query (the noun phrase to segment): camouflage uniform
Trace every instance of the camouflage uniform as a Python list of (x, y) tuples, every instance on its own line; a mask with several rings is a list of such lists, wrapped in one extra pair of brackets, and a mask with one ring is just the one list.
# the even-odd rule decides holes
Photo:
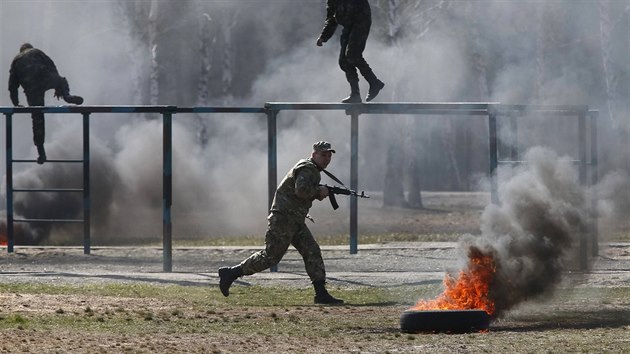
[(357, 72), (357, 68), (365, 78), (371, 85), (378, 80), (368, 64), (363, 57), (363, 53), (370, 30), (371, 24), (371, 10), (368, 0), (327, 0), (327, 12), (325, 24), (320, 37), (323, 42), (328, 41), (334, 33), (338, 25), (343, 25), (343, 30), (341, 36), (341, 48), (339, 58), (339, 66), (345, 73), (347, 80), (353, 88), (358, 86), (359, 78)]
[(311, 158), (301, 160), (292, 168), (282, 181), (276, 191), (268, 220), (268, 225), (265, 238), (265, 250), (253, 254), (240, 264), (243, 275), (250, 275), (267, 269), (281, 260), (290, 245), (294, 246), (303, 258), (307, 273), (313, 282), (325, 280), (325, 270), (320, 248), (305, 223), (305, 219), (314, 199), (318, 196), (318, 187), (321, 179), (320, 169)]
[[(60, 76), (54, 63), (45, 53), (38, 49), (34, 48), (29, 44), (24, 44), (20, 50), (20, 52), (13, 60), (11, 66), (8, 87), (12, 102), (15, 106), (19, 106), (18, 89), (20, 85), (24, 90), (27, 100), (29, 106), (45, 106), (45, 92), (50, 89), (55, 89), (55, 97), (62, 97), (68, 101), (68, 98), (83, 100), (77, 96), (70, 96), (68, 83), (66, 79)], [(33, 133), (33, 140), (35, 145), (42, 146), (45, 138), (45, 125), (43, 113), (32, 113)]]

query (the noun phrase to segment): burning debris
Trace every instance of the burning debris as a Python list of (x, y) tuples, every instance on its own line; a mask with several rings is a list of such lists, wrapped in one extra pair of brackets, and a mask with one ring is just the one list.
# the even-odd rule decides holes
[(479, 309), (496, 319), (523, 301), (551, 293), (560, 280), (563, 267), (563, 256), (580, 234), (586, 224), (586, 197), (579, 183), (577, 173), (569, 158), (559, 158), (552, 150), (536, 147), (526, 153), (526, 164), (516, 169), (514, 176), (504, 183), (499, 191), (501, 205), (487, 205), (482, 216), (481, 236), (466, 235), (460, 242), (459, 247), (464, 265), (456, 276), (447, 274), (444, 280), (445, 291), (433, 301), (420, 300), (411, 310), (460, 310)]

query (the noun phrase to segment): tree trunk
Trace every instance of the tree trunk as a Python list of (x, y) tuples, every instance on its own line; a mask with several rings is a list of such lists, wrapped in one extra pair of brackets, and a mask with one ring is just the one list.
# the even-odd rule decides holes
[[(210, 32), (210, 26), (211, 18), (207, 13), (203, 13), (200, 17), (199, 51), (200, 61), (199, 79), (197, 93), (197, 106), (208, 106), (210, 94), (210, 73), (212, 66), (212, 62), (211, 45), (213, 41)], [(196, 115), (198, 129), (197, 130), (197, 138), (202, 146), (206, 146), (209, 140), (209, 135), (205, 119), (199, 115)]]
[(238, 9), (227, 9), (226, 11), (228, 12), (224, 18), (223, 35), (223, 51), (222, 74), (222, 91), (224, 104), (230, 104), (233, 100), (233, 94), (232, 90), (234, 71), (233, 65), (234, 59), (234, 49), (232, 36), (234, 28), (238, 25)]
[(402, 148), (399, 144), (392, 144), (388, 147), (386, 167), (385, 182), (383, 194), (383, 206), (397, 206), (408, 207), (406, 200), (405, 202), (402, 178), (404, 167)]
[(603, 71), (605, 80), (608, 116), (612, 124), (613, 128), (617, 127), (617, 121), (615, 116), (616, 112), (615, 104), (616, 94), (616, 76), (613, 69), (611, 51), (612, 53), (612, 45), (610, 39), (612, 26), (610, 18), (609, 0), (599, 0), (598, 4), (600, 24), (600, 40), (602, 57)]
[(150, 105), (157, 105), (159, 101), (159, 78), (158, 45), (157, 41), (158, 33), (158, 24), (159, 0), (151, 0), (148, 25), (150, 55), (151, 59), (149, 83), (149, 101)]

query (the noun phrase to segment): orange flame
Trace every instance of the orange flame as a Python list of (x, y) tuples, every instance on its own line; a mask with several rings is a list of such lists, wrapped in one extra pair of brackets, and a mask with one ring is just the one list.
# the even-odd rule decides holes
[(471, 248), (469, 254), (469, 264), (468, 269), (461, 271), (456, 279), (447, 274), (444, 280), (445, 291), (438, 298), (429, 301), (425, 300), (420, 300), (411, 310), (455, 310), (480, 309), (493, 316), (495, 310), (495, 304), (493, 300), (489, 298), (489, 288), (496, 272), (496, 267), (493, 255), (484, 254), (476, 248)]

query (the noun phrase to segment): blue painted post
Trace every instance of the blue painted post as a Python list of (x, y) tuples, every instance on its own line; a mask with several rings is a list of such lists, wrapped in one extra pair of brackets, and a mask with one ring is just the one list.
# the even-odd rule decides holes
[[(278, 111), (271, 109), (267, 110), (268, 140), (268, 210), (269, 213), (274, 197), (277, 184), (277, 124), (276, 120)], [(277, 265), (273, 265), (270, 269), (271, 273), (279, 271)]]
[(84, 254), (90, 254), (91, 244), (90, 228), (91, 222), (91, 205), (90, 182), (90, 151), (89, 128), (89, 121), (90, 113), (82, 113), (83, 119), (83, 216), (84, 220), (83, 224), (84, 230)]
[[(598, 111), (592, 111), (590, 115), (591, 151), (591, 186), (598, 184), (598, 161), (597, 138), (597, 121)], [(597, 195), (593, 194), (592, 199), (591, 211), (592, 213), (592, 229), (591, 233), (592, 253), (592, 257), (597, 257), (599, 252), (598, 241), (598, 229), (597, 206)], [(596, 193), (596, 188), (592, 188), (593, 193)]]
[[(350, 178), (350, 188), (355, 191), (358, 190), (358, 141), (359, 113), (354, 109), (351, 113), (351, 155)], [(358, 198), (355, 196), (350, 196), (350, 254), (356, 254), (358, 251)]]
[(517, 115), (520, 113), (514, 112), (509, 115), (510, 123), (510, 131), (511, 135), (510, 140), (510, 157), (511, 161), (518, 161), (520, 157), (518, 151), (518, 132)]
[(491, 202), (495, 204), (499, 203), (497, 183), (498, 152), (497, 149), (497, 115), (495, 110), (491, 110), (488, 117), (489, 131), (489, 156), (490, 162), (489, 175), (491, 187)]
[(172, 229), (171, 218), (172, 196), (172, 113), (169, 111), (163, 113), (163, 272), (172, 272)]
[[(582, 111), (578, 113), (578, 132), (579, 176), (579, 180), (583, 187), (586, 183), (586, 157), (586, 115), (587, 111)], [(588, 269), (588, 249), (587, 243), (588, 226), (584, 225), (580, 231), (579, 249), (580, 265), (580, 269), (584, 270)]]
[(7, 198), (6, 196), (7, 210), (7, 253), (14, 253), (14, 245), (13, 200), (13, 184), (12, 179), (13, 175), (12, 168), (13, 161), (12, 150), (12, 113), (5, 113), (6, 129), (5, 127), (6, 143), (5, 161), (6, 163), (6, 190)]

